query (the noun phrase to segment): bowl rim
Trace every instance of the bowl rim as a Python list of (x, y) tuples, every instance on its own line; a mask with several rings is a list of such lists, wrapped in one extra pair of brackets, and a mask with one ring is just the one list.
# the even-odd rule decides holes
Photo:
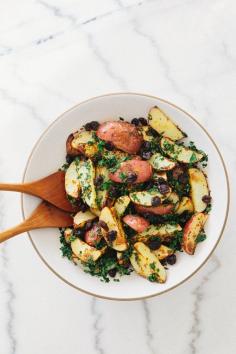
[[(37, 248), (30, 234), (30, 231), (27, 233), (33, 247), (39, 257), (50, 271), (51, 271), (60, 279), (68, 285), (77, 290), (85, 294), (93, 296), (97, 298), (108, 300), (121, 301), (130, 301), (143, 300), (164, 294), (178, 287), (189, 280), (191, 278), (203, 267), (210, 258), (218, 245), (222, 237), (227, 221), (229, 213), (230, 199), (230, 191), (229, 178), (225, 162), (221, 153), (218, 147), (213, 138), (209, 133), (203, 126), (199, 121), (186, 111), (175, 104), (165, 99), (153, 95), (134, 92), (115, 92), (91, 97), (91, 98), (84, 100), (65, 111), (56, 118), (43, 132), (38, 139), (34, 145), (28, 158), (26, 164), (23, 174), (22, 183), (25, 183), (25, 178), (29, 163), (34, 152), (38, 145), (41, 141), (46, 133), (50, 129), (67, 113), (73, 110), (83, 104), (97, 99), (109, 96), (132, 95), (139, 96), (143, 96), (156, 99), (165, 103), (166, 103), (185, 114), (199, 126), (206, 134), (213, 144), (219, 156), (222, 163), (226, 179), (227, 191), (227, 204), (224, 222), (221, 229), (217, 240), (213, 248), (209, 254), (203, 262), (189, 275), (184, 279), (179, 282), (168, 289), (162, 291), (151, 295), (144, 296), (132, 298), (120, 298), (104, 296), (82, 289), (75, 285), (71, 283), (54, 270), (47, 262)], [(21, 209), (23, 220), (25, 220), (24, 204), (23, 197), (23, 192), (21, 195)]]

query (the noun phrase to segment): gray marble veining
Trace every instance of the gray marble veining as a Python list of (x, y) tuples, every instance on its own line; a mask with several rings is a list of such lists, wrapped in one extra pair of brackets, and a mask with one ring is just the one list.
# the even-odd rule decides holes
[(154, 336), (152, 332), (151, 321), (149, 305), (147, 300), (143, 300), (142, 303), (144, 312), (145, 320), (145, 326), (146, 344), (150, 354), (158, 354), (158, 352), (157, 350), (153, 348), (153, 338)]
[(34, 106), (33, 107), (30, 103), (22, 101), (22, 100), (16, 97), (11, 95), (8, 91), (2, 88), (0, 88), (0, 95), (2, 98), (2, 100), (6, 100), (10, 102), (10, 104), (14, 105), (15, 106), (19, 106), (28, 111), (33, 119), (40, 123), (41, 126), (44, 127), (46, 126), (46, 122), (43, 119), (37, 112)]
[(8, 267), (9, 259), (7, 253), (7, 243), (1, 246), (1, 250), (2, 268), (0, 273), (6, 296), (5, 308), (6, 316), (5, 324), (6, 332), (9, 342), (9, 354), (16, 354), (17, 342), (15, 335), (14, 322), (15, 318), (14, 305), (15, 296), (14, 289), (14, 285), (10, 278)]
[(103, 332), (103, 328), (101, 327), (101, 323), (102, 313), (99, 312), (97, 308), (97, 302), (96, 298), (92, 298), (91, 307), (91, 311), (93, 318), (94, 341), (94, 345), (95, 353), (102, 354), (106, 354), (104, 349), (103, 349), (101, 340), (101, 336)]
[(203, 277), (199, 285), (194, 289), (193, 289), (192, 293), (194, 297), (193, 307), (192, 314), (192, 325), (189, 332), (190, 334), (191, 339), (189, 343), (189, 353), (193, 354), (197, 354), (198, 352), (198, 344), (201, 334), (201, 305), (202, 301), (206, 300), (205, 297), (205, 292), (204, 285), (209, 283), (210, 280), (213, 274), (219, 269), (221, 265), (219, 260), (217, 256), (213, 256), (211, 260), (211, 266), (209, 270)]

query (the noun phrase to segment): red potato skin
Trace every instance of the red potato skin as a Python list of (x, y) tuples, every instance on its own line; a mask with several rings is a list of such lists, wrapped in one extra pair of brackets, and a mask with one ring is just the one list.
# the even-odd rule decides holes
[(102, 233), (100, 227), (98, 225), (94, 225), (92, 228), (85, 233), (85, 239), (84, 239), (87, 244), (93, 247), (97, 245), (97, 243), (101, 240), (102, 236)]
[(133, 215), (129, 214), (130, 215), (126, 215), (123, 219), (123, 222), (129, 226), (137, 232), (139, 233), (142, 232), (146, 229), (147, 229), (150, 224), (149, 221), (142, 217), (137, 215)]
[(193, 255), (195, 251), (197, 243), (196, 241), (198, 236), (202, 229), (207, 218), (207, 215), (203, 213), (195, 213), (190, 219), (184, 226), (183, 237), (182, 247), (184, 251), (190, 255)]
[(119, 183), (123, 183), (124, 181), (120, 178), (120, 174), (122, 173), (126, 174), (129, 172), (134, 172), (137, 176), (137, 180), (133, 183), (142, 183), (149, 180), (152, 176), (153, 172), (152, 166), (146, 161), (140, 160), (135, 158), (131, 160), (123, 162), (118, 170), (114, 173), (110, 173), (109, 178), (113, 181)]
[(108, 122), (102, 123), (99, 127), (97, 131), (97, 136), (104, 141), (108, 141), (113, 143), (115, 147), (130, 154), (136, 154), (140, 150), (143, 140), (142, 136), (137, 128), (133, 125), (127, 122), (116, 122)]
[(156, 215), (163, 215), (172, 213), (172, 212), (174, 208), (174, 204), (164, 204), (154, 207), (148, 207), (139, 205), (135, 205), (135, 208), (138, 213), (150, 213)]

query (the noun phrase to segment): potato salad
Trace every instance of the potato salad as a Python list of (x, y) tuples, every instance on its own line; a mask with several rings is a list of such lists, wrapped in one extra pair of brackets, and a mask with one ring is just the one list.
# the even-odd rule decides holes
[(148, 117), (134, 118), (130, 121), (121, 118), (100, 123), (95, 121), (89, 122), (68, 137), (66, 144), (66, 162), (62, 168), (65, 172), (65, 189), (69, 200), (74, 207), (73, 224), (70, 228), (60, 229), (61, 234), (60, 238), (62, 255), (83, 268), (85, 272), (106, 282), (111, 280), (120, 281), (122, 275), (128, 275), (134, 272), (152, 282), (165, 283), (172, 266), (177, 262), (179, 252), (184, 252), (186, 257), (193, 256), (199, 243), (207, 239), (204, 229), (211, 207), (211, 198), (205, 171), (208, 159), (206, 153), (199, 149), (175, 123), (163, 110), (156, 106), (150, 109)]

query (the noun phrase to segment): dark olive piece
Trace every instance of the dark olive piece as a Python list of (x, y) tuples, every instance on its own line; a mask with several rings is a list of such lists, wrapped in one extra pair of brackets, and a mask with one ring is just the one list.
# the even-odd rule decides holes
[(156, 250), (160, 248), (161, 244), (161, 240), (158, 238), (155, 239), (148, 242), (148, 247), (152, 250)]
[(146, 119), (142, 117), (140, 117), (139, 120), (140, 124), (144, 126), (146, 126), (148, 124), (147, 119)]
[(146, 160), (149, 160), (151, 158), (152, 154), (150, 151), (145, 151), (141, 152), (141, 157)]
[(211, 196), (210, 195), (206, 195), (202, 197), (202, 201), (207, 204), (209, 204), (211, 201)]
[(103, 182), (104, 179), (102, 175), (100, 175), (96, 177), (94, 182), (95, 186), (99, 187)]
[(148, 151), (151, 147), (151, 143), (148, 141), (144, 141), (142, 144), (142, 150), (144, 151)]
[(80, 211), (85, 212), (87, 209), (87, 205), (85, 203), (81, 203), (79, 206)]
[(119, 193), (119, 191), (117, 187), (113, 185), (110, 187), (109, 193), (110, 197), (114, 198), (118, 197)]
[(108, 273), (110, 277), (114, 278), (115, 277), (117, 272), (116, 268), (113, 268), (109, 270)]
[(98, 130), (100, 124), (98, 123), (100, 122), (94, 121), (93, 121), (90, 123), (92, 130), (96, 130), (94, 131)]
[(148, 181), (146, 184), (145, 190), (146, 188), (147, 190), (153, 188), (154, 184), (154, 181)]
[(90, 123), (86, 123), (84, 126), (85, 130), (88, 131), (92, 130), (91, 127)]
[(159, 177), (157, 180), (157, 183), (160, 184), (167, 184), (167, 182), (163, 177)]
[(161, 203), (161, 199), (157, 196), (156, 196), (152, 198), (152, 206), (154, 206), (155, 207), (160, 205)]
[(170, 190), (169, 186), (167, 185), (169, 184), (164, 183), (166, 184), (163, 183), (158, 186), (158, 187), (161, 194), (167, 194)]
[(112, 230), (108, 232), (107, 237), (108, 235), (108, 239), (111, 243), (112, 242), (116, 239), (117, 235), (117, 231), (113, 230)]
[(160, 135), (156, 132), (158, 131), (156, 131), (150, 127), (149, 128), (146, 133), (148, 136), (158, 137)]
[(139, 119), (138, 118), (134, 118), (131, 120), (131, 124), (133, 124), (137, 126), (139, 125)]
[(104, 146), (107, 150), (112, 151), (114, 148), (114, 144), (111, 142), (106, 142)]
[(167, 263), (171, 265), (174, 265), (176, 262), (176, 255), (174, 254), (171, 255), (166, 258)]
[(93, 122), (86, 123), (84, 127), (85, 127), (85, 130), (89, 131), (94, 130), (96, 131), (98, 129), (99, 125), (100, 124), (96, 121), (91, 121)]
[(134, 172), (128, 172), (128, 174), (126, 180), (127, 183), (134, 183), (137, 179), (137, 174)]
[(66, 156), (66, 162), (69, 164), (73, 162), (74, 158), (74, 157), (68, 154)]
[(98, 223), (98, 226), (102, 228), (106, 231), (110, 230), (109, 229), (106, 223), (102, 220), (101, 219)]
[(92, 162), (93, 160), (94, 164), (97, 164), (102, 158), (101, 154), (97, 153), (99, 154), (97, 154), (92, 157)]

